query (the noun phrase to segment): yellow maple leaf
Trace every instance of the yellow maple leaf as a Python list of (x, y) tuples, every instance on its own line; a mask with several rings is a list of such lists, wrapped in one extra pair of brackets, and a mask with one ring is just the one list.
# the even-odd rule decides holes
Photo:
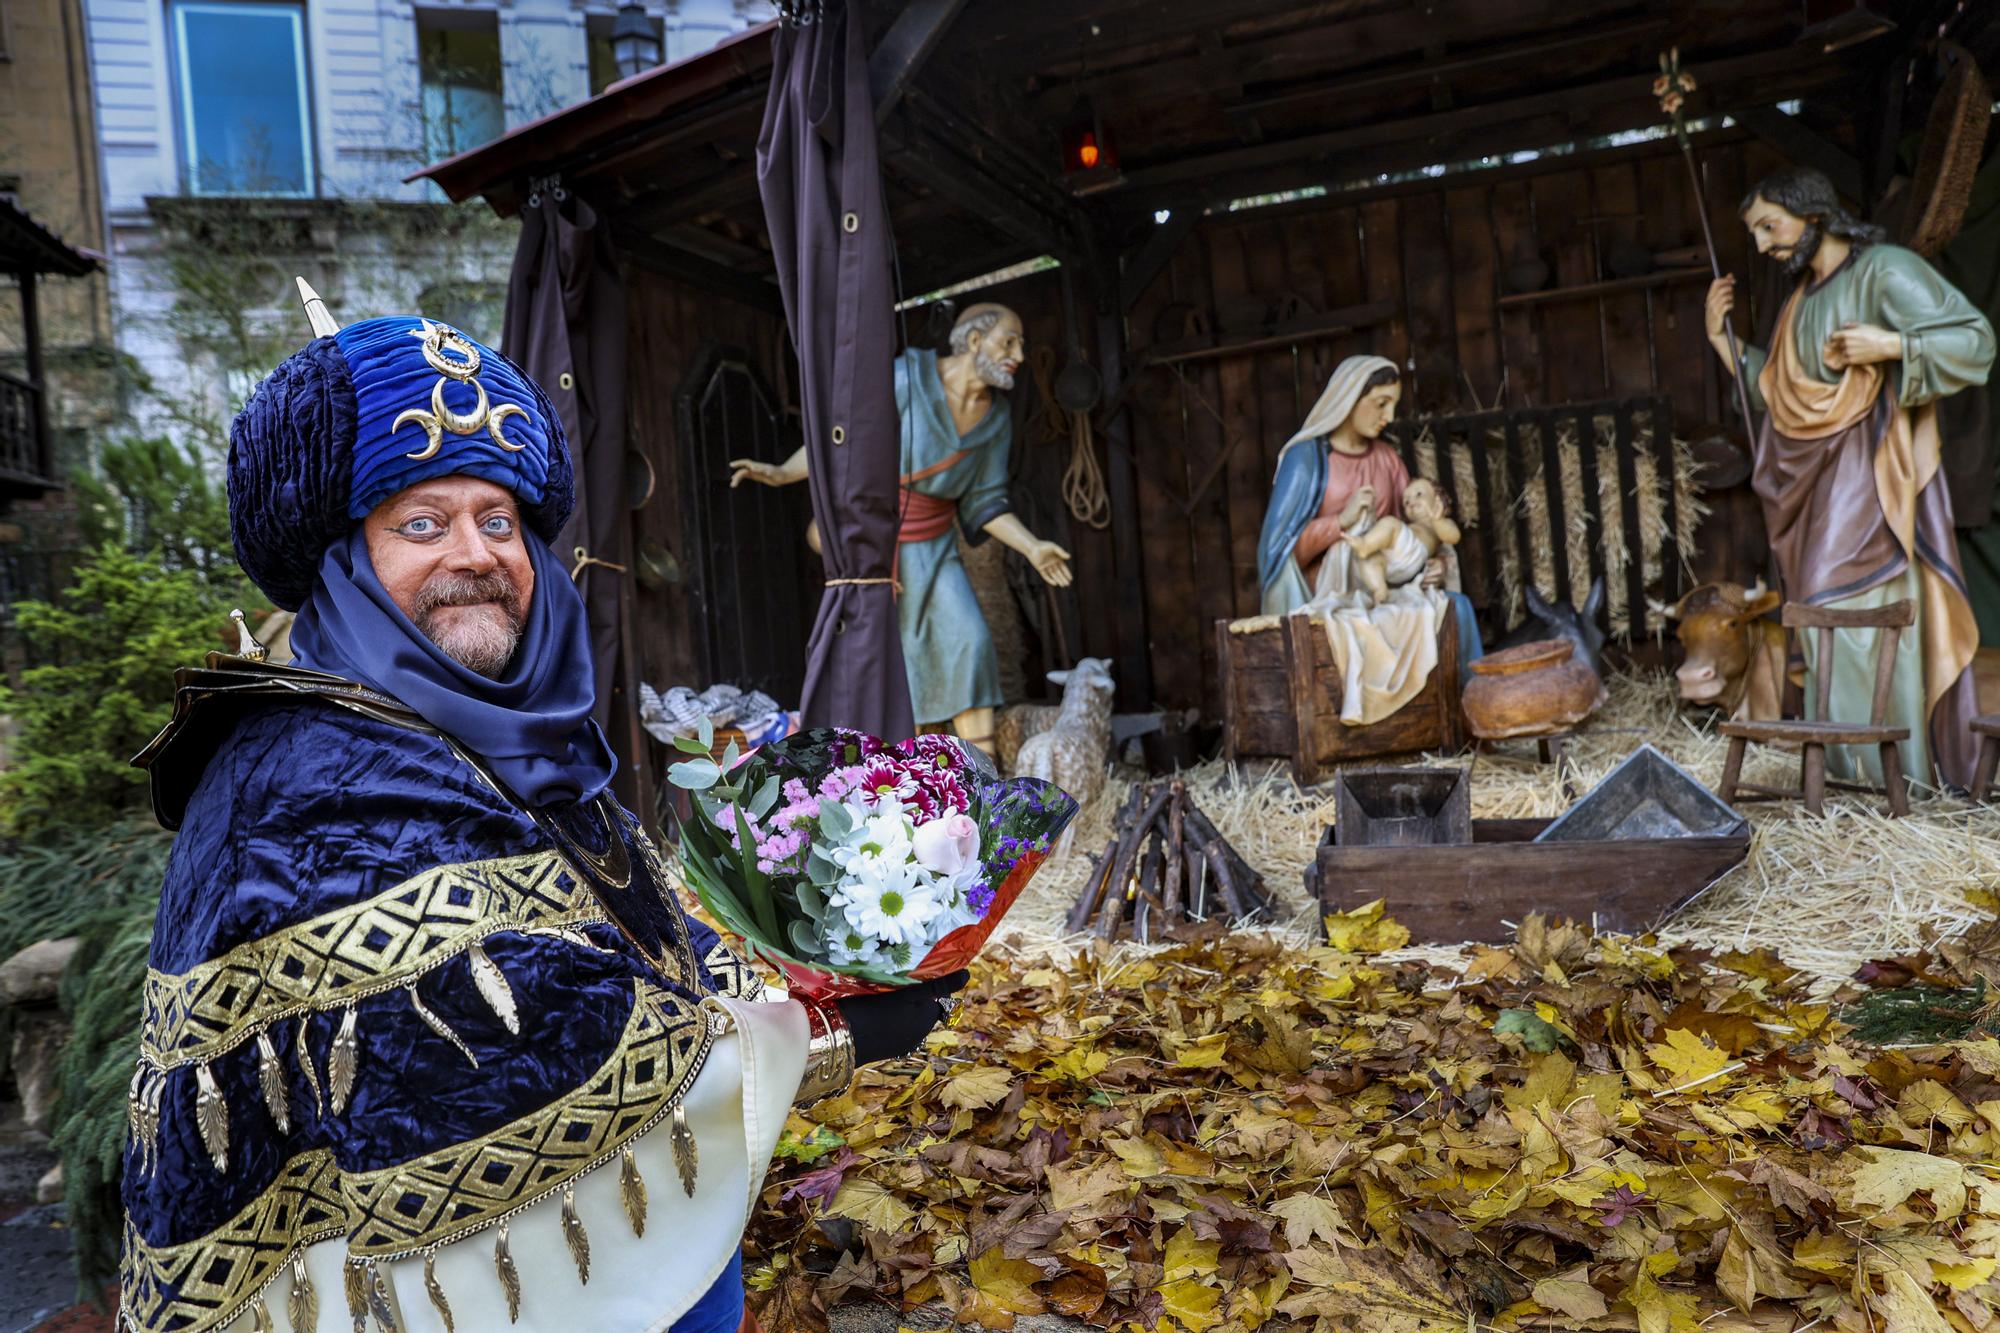
[(1713, 1091), (1728, 1081), (1722, 1072), (1731, 1064), (1728, 1055), (1699, 1034), (1683, 1029), (1667, 1029), (1665, 1042), (1648, 1045), (1647, 1054), (1653, 1063), (1668, 1074), (1670, 1090), (1684, 1090), (1699, 1086)]
[(1012, 1086), (1012, 1075), (1004, 1068), (986, 1065), (972, 1067), (952, 1076), (940, 1090), (939, 1099), (945, 1106), (970, 1110), (983, 1109), (997, 1104), (1007, 1096)]
[(1046, 1062), (1048, 1068), (1076, 1082), (1086, 1082), (1100, 1074), (1109, 1066), (1111, 1058), (1109, 1054), (1088, 1045), (1074, 1046)]
[(1176, 1065), (1185, 1068), (1207, 1068), (1221, 1066), (1226, 1058), (1227, 1035), (1223, 1033), (1213, 1033), (1179, 1046), (1174, 1055)]
[(1159, 1290), (1168, 1316), (1190, 1333), (1201, 1333), (1220, 1321), (1215, 1312), (1222, 1294), (1218, 1289), (1189, 1280), (1165, 1283)]
[(1008, 1259), (999, 1247), (995, 1247), (974, 1258), (969, 1265), (969, 1273), (974, 1286), (985, 1300), (1013, 1314), (1040, 1314), (1046, 1309), (1045, 1302), (1033, 1289), (1033, 1283), (1041, 1279), (1042, 1271), (1024, 1260)]
[(1573, 1270), (1537, 1281), (1532, 1290), (1532, 1300), (1543, 1310), (1562, 1314), (1575, 1319), (1596, 1319), (1608, 1314), (1608, 1305), (1603, 1296), (1588, 1282), (1588, 1265), (1581, 1265)]
[(1106, 1140), (1106, 1144), (1124, 1163), (1126, 1173), (1136, 1179), (1144, 1179), (1164, 1174), (1166, 1170), (1165, 1160), (1160, 1150), (1146, 1140), (1131, 1138), (1112, 1138)]
[(1955, 1264), (1931, 1264), (1933, 1277), (1954, 1291), (1965, 1291), (1982, 1284), (1989, 1280), (2000, 1265), (2000, 1259), (1992, 1257), (1966, 1256), (1964, 1262)]
[(1694, 1293), (1662, 1289), (1653, 1273), (1642, 1267), (1628, 1296), (1637, 1315), (1640, 1333), (1699, 1333), (1698, 1300)]
[(891, 1234), (900, 1234), (914, 1218), (914, 1211), (882, 1185), (866, 1178), (848, 1178), (840, 1187), (825, 1209), (825, 1216), (849, 1218), (869, 1228)]
[(1352, 1233), (1344, 1216), (1330, 1199), (1300, 1192), (1267, 1205), (1267, 1211), (1284, 1220), (1286, 1242), (1294, 1249), (1302, 1248), (1316, 1238), (1359, 1248), (1360, 1242)]
[(1874, 1217), (1897, 1208), (1918, 1192), (1928, 1192), (1939, 1222), (1955, 1218), (1964, 1212), (1967, 1201), (1966, 1168), (1958, 1162), (1916, 1151), (1857, 1145), (1849, 1155), (1861, 1162), (1843, 1191), (1854, 1210)]
[(1164, 1256), (1164, 1281), (1171, 1282), (1192, 1277), (1212, 1276), (1219, 1266), (1220, 1240), (1203, 1240), (1195, 1236), (1191, 1227), (1184, 1226), (1169, 1237)]
[(1882, 1274), (1885, 1290), (1871, 1302), (1875, 1312), (1881, 1315), (1887, 1328), (1895, 1333), (1953, 1333), (1952, 1325), (1945, 1320), (1928, 1292), (1908, 1273), (1900, 1269), (1894, 1269)]
[(1334, 949), (1351, 953), (1376, 953), (1401, 948), (1409, 942), (1409, 930), (1386, 915), (1383, 900), (1378, 899), (1347, 912), (1324, 914), (1324, 923), (1328, 944)]

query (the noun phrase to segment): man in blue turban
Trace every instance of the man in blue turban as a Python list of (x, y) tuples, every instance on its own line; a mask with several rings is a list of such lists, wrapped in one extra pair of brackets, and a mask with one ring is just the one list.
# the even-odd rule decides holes
[(857, 1063), (915, 1050), (964, 976), (823, 1006), (768, 1001), (753, 973), (677, 902), (655, 844), (607, 791), (616, 763), (592, 717), (593, 679), (583, 603), (548, 546), (572, 506), (573, 472), (555, 410), (515, 365), (447, 325), (410, 316), (338, 327), (301, 282), (318, 336), (261, 383), (232, 427), (228, 473), (233, 535), (242, 566), (279, 607), (296, 610), (294, 667), (268, 666), (256, 644), (182, 673), (173, 721), (142, 755), (161, 822), (177, 830), (155, 927), (123, 1170), (126, 1221), (119, 1318), (131, 1330), (272, 1329), (277, 1306), (295, 1333), (318, 1329), (734, 1330), (743, 1318), (740, 1234), (790, 1104), (843, 1088)]

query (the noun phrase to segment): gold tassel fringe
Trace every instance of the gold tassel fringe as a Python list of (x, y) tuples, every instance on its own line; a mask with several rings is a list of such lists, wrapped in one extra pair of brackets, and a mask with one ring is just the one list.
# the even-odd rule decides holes
[(621, 1151), (620, 1193), (625, 1212), (636, 1237), (644, 1237), (648, 1201), (645, 1183), (639, 1171), (633, 1149), (628, 1144)]
[(333, 1115), (343, 1114), (354, 1085), (358, 1060), (358, 1039), (356, 1035), (357, 1009), (351, 1003), (345, 1011), (340, 1028), (333, 1042), (328, 1061), (329, 1102)]
[(509, 1249), (509, 1233), (507, 1224), (503, 1223), (498, 1232), (495, 1250), (495, 1265), (499, 1280), (507, 1300), (510, 1323), (518, 1323), (521, 1299), (521, 1287), (519, 1273)]
[(565, 1185), (562, 1196), (561, 1217), (564, 1236), (577, 1267), (581, 1283), (587, 1284), (590, 1276), (590, 1250), (586, 1229), (576, 1214), (573, 1186)]
[(425, 1252), (423, 1276), (425, 1288), (430, 1300), (439, 1313), (447, 1333), (455, 1333), (454, 1319), (443, 1289), (435, 1273), (435, 1248)]
[(272, 1041), (267, 1030), (259, 1030), (255, 1038), (258, 1057), (258, 1078), (262, 1095), (271, 1116), (281, 1134), (289, 1134), (290, 1127), (288, 1098), (283, 1070)]
[(698, 1157), (696, 1142), (689, 1125), (684, 1105), (678, 1103), (673, 1107), (670, 1141), (675, 1162), (685, 1194), (692, 1198), (696, 1188)]
[(228, 1166), (228, 1112), (226, 1102), (207, 1061), (196, 1065), (197, 1084), (196, 1119), (201, 1139), (218, 1173), (226, 1173)]

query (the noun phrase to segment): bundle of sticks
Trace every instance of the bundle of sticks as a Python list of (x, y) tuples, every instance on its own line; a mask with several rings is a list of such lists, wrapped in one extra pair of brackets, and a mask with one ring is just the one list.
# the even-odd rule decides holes
[(1091, 854), (1094, 870), (1066, 920), (1071, 933), (1086, 931), (1108, 941), (1124, 933), (1143, 944), (1159, 940), (1177, 925), (1219, 918), (1228, 921), (1269, 921), (1274, 907), (1261, 876), (1248, 865), (1190, 798), (1182, 780), (1135, 784), (1113, 822), (1114, 835), (1101, 855)]

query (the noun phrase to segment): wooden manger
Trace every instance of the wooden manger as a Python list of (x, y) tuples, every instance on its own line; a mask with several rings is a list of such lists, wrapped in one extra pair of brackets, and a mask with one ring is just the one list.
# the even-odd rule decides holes
[(1350, 727), (1341, 720), (1342, 683), (1325, 630), (1306, 615), (1282, 616), (1275, 625), (1239, 632), (1227, 621), (1216, 621), (1215, 630), (1224, 694), (1224, 758), (1233, 762), (1247, 757), (1288, 759), (1299, 786), (1314, 786), (1327, 766), (1404, 753), (1459, 750), (1463, 744), (1456, 617), (1442, 616), (1438, 645), (1438, 662), (1422, 690), (1393, 715), (1374, 724)]
[[(1324, 831), (1305, 885), (1325, 913), (1349, 911), (1380, 898), (1388, 913), (1410, 930), (1412, 943), (1502, 942), (1527, 913), (1567, 918), (1607, 931), (1642, 932), (1685, 905), (1748, 855), (1749, 824), (1649, 745), (1641, 747), (1560, 819), (1471, 820), (1467, 841), (1456, 809), (1468, 775), (1458, 769), (1410, 769), (1393, 785), (1376, 772), (1342, 773), (1337, 816), (1346, 822), (1350, 803), (1434, 810), (1425, 820), (1365, 820), (1337, 839), (1335, 826)], [(1414, 822), (1423, 822), (1422, 837), (1408, 836)]]

